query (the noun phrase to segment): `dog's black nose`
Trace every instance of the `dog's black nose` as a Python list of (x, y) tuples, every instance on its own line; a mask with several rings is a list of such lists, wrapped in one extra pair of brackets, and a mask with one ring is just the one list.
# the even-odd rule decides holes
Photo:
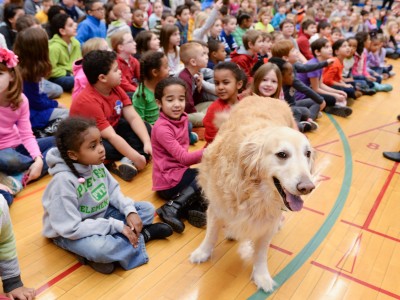
[(303, 181), (299, 183), (298, 182), (297, 189), (301, 194), (306, 195), (304, 194), (309, 194), (315, 187), (315, 186), (311, 181), (307, 180), (308, 181)]

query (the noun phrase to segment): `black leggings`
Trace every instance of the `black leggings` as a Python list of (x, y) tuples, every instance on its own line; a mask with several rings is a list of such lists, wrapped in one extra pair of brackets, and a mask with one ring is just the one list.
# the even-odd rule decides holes
[(183, 175), (181, 181), (174, 187), (166, 190), (160, 191), (157, 192), (160, 197), (166, 200), (170, 200), (176, 198), (180, 192), (186, 188), (186, 187), (190, 186), (196, 191), (200, 191), (200, 188), (197, 182), (198, 169), (194, 168), (188, 168)]
[[(116, 127), (114, 127), (115, 132), (119, 135), (134, 149), (140, 154), (145, 156), (147, 162), (151, 157), (146, 153), (145, 153), (143, 149), (144, 145), (140, 139), (132, 129), (129, 123), (123, 118), (121, 118), (118, 123)], [(113, 145), (106, 140), (103, 140), (103, 144), (105, 148), (106, 154), (106, 160), (116, 161), (122, 159), (123, 155), (116, 150)], [(151, 126), (145, 122), (146, 128), (149, 134), (151, 134)]]

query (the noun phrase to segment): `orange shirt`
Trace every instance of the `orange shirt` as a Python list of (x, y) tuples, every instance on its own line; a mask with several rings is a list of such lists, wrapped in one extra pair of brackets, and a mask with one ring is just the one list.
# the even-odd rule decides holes
[(322, 79), (324, 84), (328, 86), (330, 86), (334, 85), (334, 82), (338, 82), (342, 81), (342, 73), (344, 66), (340, 60), (336, 57), (333, 63), (329, 66), (323, 69)]

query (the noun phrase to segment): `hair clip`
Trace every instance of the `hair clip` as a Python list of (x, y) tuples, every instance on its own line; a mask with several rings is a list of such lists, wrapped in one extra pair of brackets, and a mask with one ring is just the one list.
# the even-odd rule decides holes
[(2, 63), (6, 65), (9, 69), (16, 67), (18, 63), (18, 56), (14, 54), (15, 53), (7, 49), (1, 48), (0, 49), (0, 63)]
[(81, 177), (79, 179), (78, 177), (78, 182), (82, 184), (83, 183), (85, 182), (85, 178)]

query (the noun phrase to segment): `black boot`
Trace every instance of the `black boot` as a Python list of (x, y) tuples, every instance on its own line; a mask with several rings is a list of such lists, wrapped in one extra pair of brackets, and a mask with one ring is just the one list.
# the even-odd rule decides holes
[(157, 239), (163, 239), (172, 235), (173, 233), (173, 229), (168, 224), (162, 223), (153, 223), (155, 224), (148, 225), (143, 227), (142, 232), (145, 242), (146, 243), (152, 240)]
[(194, 190), (190, 185), (180, 193), (176, 199), (168, 201), (168, 202), (156, 210), (159, 217), (166, 223), (172, 227), (175, 232), (182, 233), (184, 230), (185, 226), (181, 219), (186, 213), (188, 208), (192, 203), (196, 201), (199, 193)]
[(196, 200), (188, 209), (186, 218), (191, 225), (200, 228), (205, 227), (207, 222), (206, 219), (206, 212), (208, 207), (208, 203), (201, 194), (200, 195)]

